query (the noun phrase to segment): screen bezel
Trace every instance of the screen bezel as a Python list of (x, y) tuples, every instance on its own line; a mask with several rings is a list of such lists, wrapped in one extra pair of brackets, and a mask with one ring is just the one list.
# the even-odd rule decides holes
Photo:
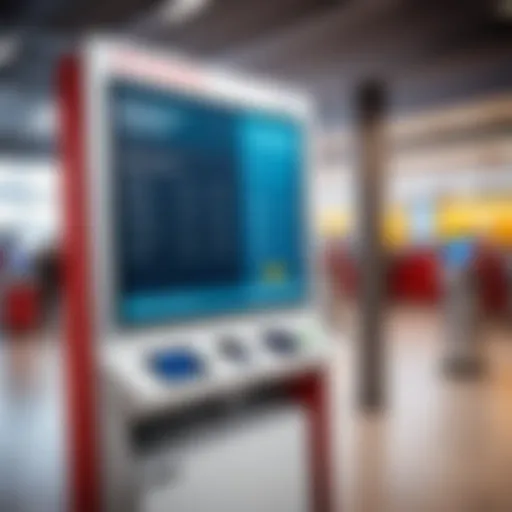
[[(83, 47), (83, 61), (84, 65), (83, 82), (85, 97), (85, 116), (87, 145), (88, 209), (89, 224), (91, 228), (92, 266), (92, 276), (94, 291), (93, 309), (97, 334), (100, 339), (137, 340), (141, 335), (161, 338), (185, 327), (198, 328), (234, 323), (259, 323), (277, 318), (301, 316), (315, 308), (318, 302), (314, 278), (315, 261), (314, 252), (316, 247), (313, 236), (312, 184), (309, 170), (311, 159), (311, 114), (309, 102), (302, 96), (292, 93), (283, 93), (280, 88), (270, 84), (255, 85), (254, 80), (245, 80), (197, 65), (182, 57), (128, 43), (122, 43), (100, 39), (92, 39)], [(112, 162), (108, 113), (108, 99), (109, 89), (113, 81), (125, 80), (165, 88), (180, 94), (192, 95), (248, 109), (255, 108), (294, 117), (303, 125), (306, 159), (303, 173), (304, 203), (303, 208), (307, 231), (304, 236), (306, 277), (309, 292), (304, 301), (275, 307), (239, 312), (230, 311), (222, 315), (207, 315), (192, 319), (173, 319), (149, 325), (123, 326), (117, 321), (116, 306), (116, 291), (113, 277), (116, 273), (113, 267), (115, 249), (112, 238), (113, 216), (111, 205), (112, 192), (110, 171)], [(176, 70), (189, 72), (187, 81), (180, 81)], [(197, 79), (197, 89), (190, 86), (190, 75)]]

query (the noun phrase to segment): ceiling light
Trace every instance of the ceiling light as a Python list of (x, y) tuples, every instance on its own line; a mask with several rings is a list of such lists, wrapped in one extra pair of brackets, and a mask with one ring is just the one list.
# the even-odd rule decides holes
[(206, 8), (208, 4), (210, 4), (211, 0), (167, 0), (161, 8), (160, 13), (163, 18), (167, 23), (180, 24), (188, 21), (195, 17)]
[(496, 4), (496, 11), (498, 15), (501, 19), (510, 20), (512, 20), (512, 0), (499, 0)]
[(7, 36), (0, 37), (0, 67), (6, 66), (12, 63), (16, 58), (19, 52), (20, 46), (20, 41), (18, 37), (11, 35)]

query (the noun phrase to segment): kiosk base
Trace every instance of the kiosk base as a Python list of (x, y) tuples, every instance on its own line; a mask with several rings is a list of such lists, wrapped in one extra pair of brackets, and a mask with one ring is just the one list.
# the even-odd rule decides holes
[(140, 455), (139, 463), (144, 475), (144, 488), (137, 512), (166, 512), (170, 510), (184, 512), (195, 512), (205, 510), (213, 512), (279, 512), (284, 511), (305, 512), (309, 511), (305, 413), (300, 407), (289, 404), (275, 404), (273, 408), (250, 407), (219, 410), (212, 417), (197, 421), (181, 435), (166, 440), (164, 435), (153, 449)]
[(279, 512), (283, 511), (306, 512), (327, 512), (331, 510), (330, 468), (324, 380), (321, 376), (311, 375), (277, 385), (258, 386), (243, 393), (227, 393), (206, 401), (201, 400), (177, 409), (163, 409), (156, 413), (137, 418), (124, 416), (120, 401), (107, 399), (105, 416), (112, 420), (106, 429), (107, 501), (105, 508), (106, 512), (164, 512), (171, 510), (178, 512), (199, 512), (204, 510), (224, 512)]

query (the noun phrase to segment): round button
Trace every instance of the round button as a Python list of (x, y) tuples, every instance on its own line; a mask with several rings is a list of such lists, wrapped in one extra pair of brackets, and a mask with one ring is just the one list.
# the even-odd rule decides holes
[(248, 347), (239, 339), (235, 337), (226, 337), (220, 340), (219, 345), (220, 351), (225, 358), (237, 363), (241, 363), (245, 364), (250, 361), (250, 355)]
[(159, 377), (170, 382), (179, 382), (195, 380), (203, 376), (205, 372), (205, 366), (201, 357), (191, 349), (184, 347), (180, 347), (161, 350), (152, 354), (149, 360), (150, 370)]
[(295, 355), (300, 349), (300, 341), (297, 335), (289, 331), (281, 329), (273, 329), (265, 332), (265, 343), (270, 350), (278, 355), (287, 356)]

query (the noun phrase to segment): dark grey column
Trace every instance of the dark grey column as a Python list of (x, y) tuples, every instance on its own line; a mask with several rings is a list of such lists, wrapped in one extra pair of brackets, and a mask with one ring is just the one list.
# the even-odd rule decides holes
[(383, 182), (385, 178), (386, 160), (385, 122), (386, 92), (384, 85), (377, 81), (367, 81), (358, 88), (356, 96), (357, 108), (357, 153), (356, 179), (359, 194), (357, 237), (361, 277), (360, 314), (360, 326), (358, 344), (358, 402), (362, 408), (372, 410), (382, 408), (385, 404), (386, 371), (382, 321), (384, 301), (384, 278), (385, 266), (383, 245), (381, 237)]

